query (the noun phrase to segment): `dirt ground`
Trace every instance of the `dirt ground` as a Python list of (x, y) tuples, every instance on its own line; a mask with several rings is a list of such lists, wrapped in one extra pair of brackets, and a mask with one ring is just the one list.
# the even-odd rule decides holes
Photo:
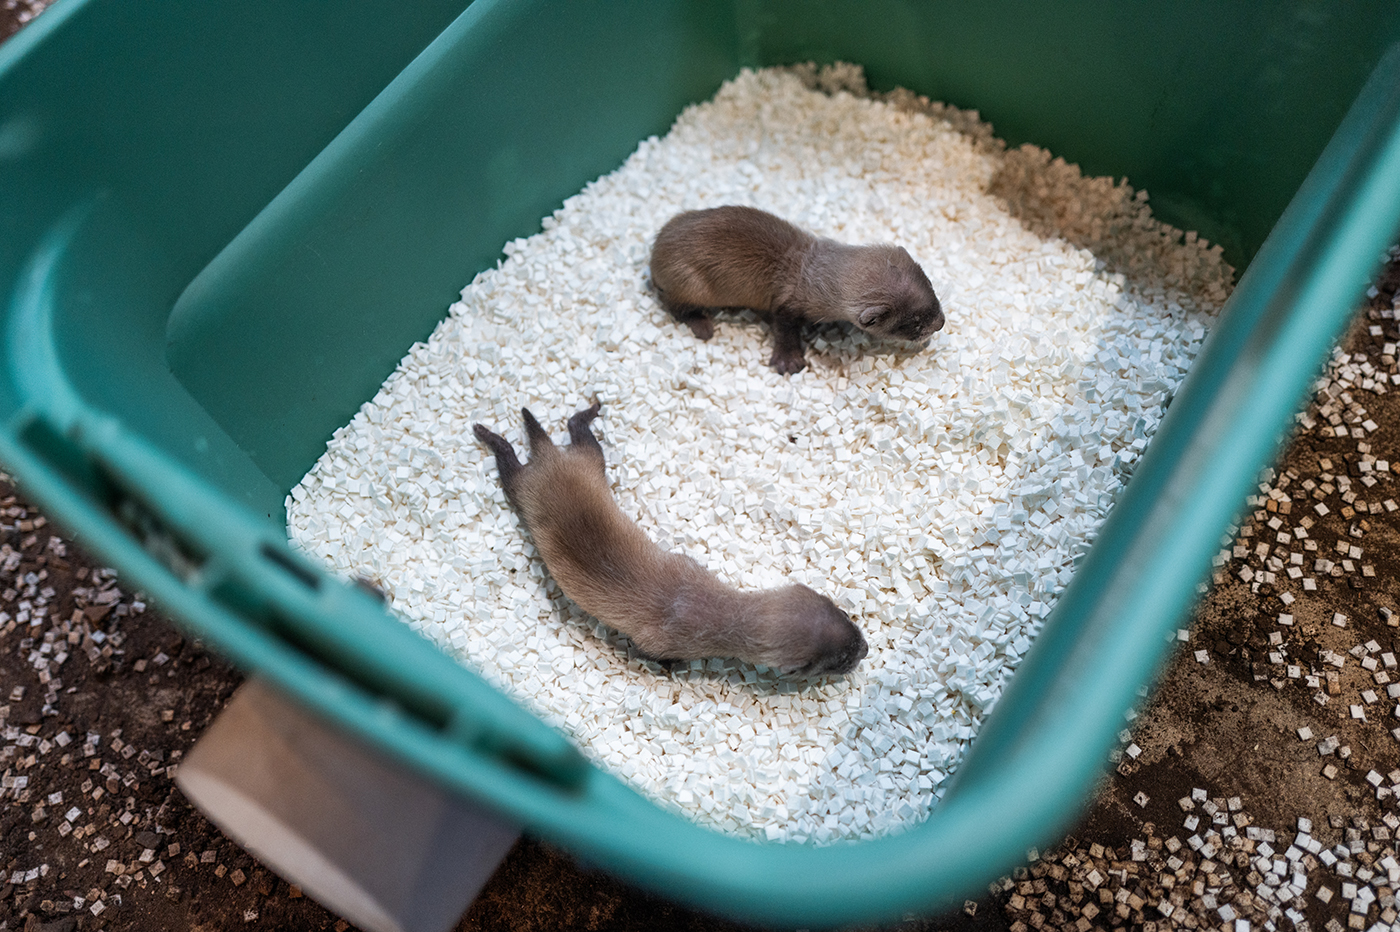
[[(1400, 830), (1400, 668), (1400, 493), (1390, 463), (1400, 459), (1400, 386), (1396, 386), (1394, 294), (1400, 268), (1393, 262), (1359, 319), (1272, 478), (1265, 483), (1152, 698), (1125, 727), (1122, 746), (1080, 825), (1062, 842), (965, 907), (945, 916), (908, 919), (899, 929), (1228, 929), (1398, 929), (1394, 897), (1400, 878), (1395, 839)], [(242, 852), (187, 803), (171, 780), (180, 760), (239, 684), (241, 675), (185, 637), (25, 501), (22, 492), (0, 485), (0, 931), (346, 929), (350, 927)], [(526, 838), (517, 844), (459, 925), (460, 930), (713, 930), (746, 928), (672, 905), (577, 864), (568, 855)], [(33, 0), (2, 0), (0, 40), (43, 7)]]

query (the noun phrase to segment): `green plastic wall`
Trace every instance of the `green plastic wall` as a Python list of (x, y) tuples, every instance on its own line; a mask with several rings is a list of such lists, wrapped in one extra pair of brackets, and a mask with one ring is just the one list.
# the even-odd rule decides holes
[[(354, 0), (329, 10), (302, 4), (273, 5), (91, 2), (61, 2), (5, 44), (0, 130), (0, 294), (12, 295), (39, 274), (34, 246), (67, 220), (76, 223), (62, 268), (51, 268), (54, 322), (65, 371), (84, 395), (138, 428), (178, 460), (270, 518), (280, 516), (282, 495), (170, 374), (165, 358), (165, 330), (175, 301), (194, 276), (458, 14), (465, 3), (422, 2), (405, 18), (389, 3)], [(0, 382), (0, 403), (13, 410), (19, 402), (12, 386)], [(233, 393), (244, 380), (230, 372)]]

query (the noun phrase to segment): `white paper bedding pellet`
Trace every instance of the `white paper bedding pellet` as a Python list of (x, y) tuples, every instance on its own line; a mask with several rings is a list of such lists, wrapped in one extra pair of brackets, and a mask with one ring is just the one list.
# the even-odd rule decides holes
[[(477, 276), (427, 343), (415, 345), (380, 391), (336, 437), (287, 502), (291, 540), (343, 575), (363, 574), (384, 586), (401, 617), (508, 694), (575, 738), (587, 755), (663, 805), (723, 831), (760, 838), (827, 843), (899, 831), (923, 819), (1089, 544), (1201, 342), (1231, 271), (1191, 236), (1178, 253), (1182, 269), (1159, 267), (1177, 253), (1158, 249), (1154, 282), (1201, 281), (1202, 254), (1217, 264), (1189, 294), (1108, 272), (1087, 252), (1031, 233), (986, 189), (1003, 156), (930, 117), (857, 96), (810, 91), (791, 72), (742, 72), (709, 102), (686, 109), (666, 138), (645, 140), (623, 166), (569, 199), (536, 236), (506, 244), (506, 262)], [(604, 406), (596, 425), (619, 506), (663, 546), (690, 554), (734, 586), (759, 589), (795, 579), (833, 598), (865, 631), (872, 651), (851, 677), (801, 686), (767, 671), (716, 660), (663, 671), (630, 655), (625, 640), (583, 615), (554, 587), (503, 495), (492, 459), (469, 430), (479, 420), (521, 445), (524, 405), (557, 437), (565, 419), (597, 397)], [(746, 203), (843, 242), (897, 242), (924, 266), (949, 321), (925, 352), (898, 351), (851, 330), (824, 329), (808, 349), (809, 369), (789, 378), (767, 369), (767, 328), (750, 317), (722, 319), (708, 344), (668, 318), (648, 289), (646, 263), (652, 236), (677, 210)]]

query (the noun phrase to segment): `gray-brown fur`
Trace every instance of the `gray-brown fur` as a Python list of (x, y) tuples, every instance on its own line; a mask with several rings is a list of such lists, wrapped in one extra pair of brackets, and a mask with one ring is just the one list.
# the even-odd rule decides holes
[(473, 425), (476, 436), (494, 452), (505, 493), (531, 534), (547, 568), (565, 594), (587, 612), (630, 638), (642, 654), (655, 660), (688, 660), (715, 657), (733, 658), (807, 676), (848, 673), (868, 651), (861, 632), (831, 600), (800, 584), (757, 592), (741, 592), (727, 586), (689, 557), (667, 552), (651, 541), (618, 507), (605, 480), (603, 452), (589, 426), (600, 410), (597, 403), (569, 418), (570, 446), (556, 447), (528, 410), (523, 411), (530, 447), (530, 461), (522, 465), (510, 443), (481, 424)]
[(720, 308), (748, 308), (770, 316), (775, 348), (768, 364), (787, 375), (805, 367), (801, 326), (806, 322), (845, 321), (880, 338), (924, 342), (945, 323), (941, 306), (924, 271), (902, 247), (887, 245), (852, 246), (813, 236), (772, 214), (750, 207), (727, 206), (678, 214), (666, 223), (656, 237), (650, 262), (652, 280), (667, 311), (705, 341), (713, 335), (710, 311)]

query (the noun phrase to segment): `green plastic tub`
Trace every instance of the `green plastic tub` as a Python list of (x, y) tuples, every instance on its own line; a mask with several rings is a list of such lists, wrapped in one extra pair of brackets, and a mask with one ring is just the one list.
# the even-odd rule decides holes
[[(1136, 693), (1155, 673), (1231, 521), (1400, 224), (1400, 48), (1400, 7), (1391, 0), (1350, 4), (1211, 2), (1149, 4), (770, 0), (609, 2), (512, 0), (255, 4), (61, 0), (0, 50), (0, 458), (32, 498), (199, 638), (407, 765), (585, 858), (676, 899), (752, 920), (810, 925), (886, 919), (958, 903), (1063, 831), (1085, 801)], [(1094, 174), (1122, 176), (1150, 192), (1159, 217), (1220, 243), (1245, 275), (1118, 505), (937, 807), (923, 824), (893, 838), (824, 848), (753, 843), (711, 833), (652, 805), (384, 612), (372, 598), (310, 566), (286, 547), (283, 498), (415, 341), (426, 338), (460, 288), (563, 201), (742, 68), (806, 60), (863, 62), (874, 88), (905, 87), (982, 113), (1011, 144), (1033, 140)]]

